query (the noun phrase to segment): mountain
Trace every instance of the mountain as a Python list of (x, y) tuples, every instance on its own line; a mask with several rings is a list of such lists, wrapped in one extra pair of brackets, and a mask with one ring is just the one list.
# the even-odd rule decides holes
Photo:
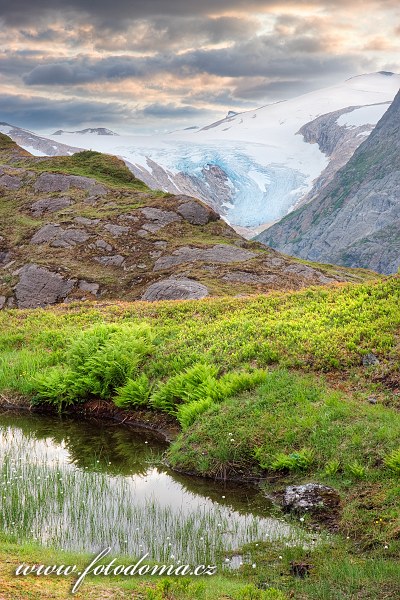
[(68, 157), (34, 157), (17, 145), (7, 136), (0, 134), (0, 178), (2, 223), (0, 242), (0, 306), (30, 308), (68, 301), (98, 298), (116, 298), (120, 300), (147, 300), (201, 298), (206, 296), (245, 295), (272, 290), (298, 289), (309, 286), (375, 277), (373, 273), (331, 267), (325, 268), (291, 259), (258, 243), (245, 241), (211, 209), (193, 197), (152, 191), (132, 174), (120, 159), (88, 150)]
[[(106, 136), (94, 134), (65, 133), (50, 137), (49, 146), (62, 141), (70, 153), (72, 147), (91, 149), (116, 155), (123, 159), (134, 174), (151, 188), (198, 197), (214, 209), (238, 231), (247, 237), (252, 237), (305, 201), (310, 201), (321, 188), (329, 182), (335, 173), (351, 156), (357, 146), (364, 140), (387, 109), (400, 86), (400, 75), (383, 72), (354, 77), (337, 85), (239, 114), (232, 114), (199, 130), (190, 129), (160, 136)], [(35, 153), (33, 140), (29, 140), (29, 150)]]
[(61, 129), (54, 132), (52, 135), (65, 135), (63, 134), (72, 135), (86, 135), (90, 134), (95, 135), (117, 136), (120, 135), (107, 128), (100, 127), (98, 128), (87, 128), (82, 130), (74, 131), (65, 131)]
[(282, 251), (304, 258), (349, 266), (370, 268), (385, 274), (395, 273), (400, 268), (400, 90), (390, 107), (380, 120), (371, 134), (358, 148), (344, 167), (336, 173), (330, 184), (313, 200), (264, 232), (257, 238), (262, 242)]
[(37, 156), (58, 156), (71, 155), (81, 150), (81, 148), (61, 143), (39, 135), (30, 131), (4, 122), (0, 122), (0, 133), (5, 134), (15, 141), (15, 142), (28, 151), (30, 151)]

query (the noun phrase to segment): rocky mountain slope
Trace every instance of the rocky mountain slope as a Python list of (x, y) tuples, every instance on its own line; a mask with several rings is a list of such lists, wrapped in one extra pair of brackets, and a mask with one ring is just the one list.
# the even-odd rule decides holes
[(396, 272), (400, 266), (400, 91), (393, 102), (370, 135), (355, 152), (351, 159), (335, 176), (329, 185), (310, 203), (295, 211), (260, 235), (259, 240), (279, 250), (304, 258), (355, 267), (369, 268), (387, 274)]
[[(238, 114), (232, 114), (199, 130), (177, 131), (167, 135), (138, 136), (128, 135), (113, 136), (87, 132), (48, 136), (48, 154), (59, 154), (57, 144), (64, 143), (66, 155), (77, 147), (95, 150), (121, 157), (135, 175), (152, 188), (176, 194), (183, 194), (198, 197), (219, 213), (238, 231), (247, 237), (251, 237), (283, 217), (300, 203), (311, 199), (316, 191), (331, 178), (368, 134), (389, 106), (400, 86), (400, 75), (383, 72), (354, 77), (335, 86)], [(28, 139), (28, 150), (33, 153), (34, 140)], [(41, 140), (38, 153), (46, 153)], [(11, 131), (10, 136), (20, 143)]]
[(118, 158), (87, 151), (68, 157), (41, 158), (32, 156), (0, 133), (0, 307), (31, 308), (66, 301), (100, 298), (159, 300), (225, 295), (241, 295), (277, 289), (293, 289), (348, 280), (356, 281), (375, 276), (369, 272), (314, 266), (286, 257), (255, 242), (246, 242), (212, 210), (194, 198), (152, 191), (132, 174)]

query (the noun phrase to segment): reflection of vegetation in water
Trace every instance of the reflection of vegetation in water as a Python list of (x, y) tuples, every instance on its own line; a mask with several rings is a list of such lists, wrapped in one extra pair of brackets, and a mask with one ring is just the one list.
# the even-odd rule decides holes
[[(29, 417), (2, 416), (0, 469), (2, 529), (7, 533), (14, 533), (19, 540), (33, 537), (44, 543), (74, 550), (94, 551), (111, 545), (114, 552), (124, 552), (137, 556), (149, 552), (150, 557), (159, 561), (172, 560), (172, 556), (195, 563), (206, 561), (214, 562), (226, 550), (233, 549), (251, 540), (284, 538), (287, 542), (294, 539), (294, 533), (287, 525), (276, 519), (256, 517), (243, 499), (238, 501), (241, 512), (196, 493), (192, 493), (165, 472), (157, 468), (163, 448), (161, 444), (146, 443), (148, 439), (123, 428), (100, 426), (63, 420)], [(205, 482), (199, 482), (202, 490), (216, 500), (231, 502), (235, 490), (212, 484), (204, 489)]]

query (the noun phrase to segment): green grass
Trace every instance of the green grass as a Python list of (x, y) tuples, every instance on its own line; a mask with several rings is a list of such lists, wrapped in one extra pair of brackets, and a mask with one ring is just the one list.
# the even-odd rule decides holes
[(34, 170), (42, 172), (57, 172), (95, 178), (98, 181), (112, 187), (117, 187), (123, 189), (139, 191), (151, 191), (141, 180), (137, 179), (121, 160), (116, 157), (89, 150), (75, 153), (71, 156), (52, 157), (41, 161), (33, 160), (30, 165), (29, 160), (24, 161), (24, 165)]

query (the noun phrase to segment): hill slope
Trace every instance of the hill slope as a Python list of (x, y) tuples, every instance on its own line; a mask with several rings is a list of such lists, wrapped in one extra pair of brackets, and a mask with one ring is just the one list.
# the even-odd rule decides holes
[(227, 295), (248, 294), (275, 289), (296, 289), (311, 285), (350, 280), (358, 281), (374, 274), (331, 268), (327, 269), (310, 266), (283, 256), (254, 242), (247, 242), (236, 233), (213, 211), (194, 198), (151, 191), (144, 183), (134, 177), (121, 160), (95, 152), (85, 151), (69, 157), (35, 158), (12, 142), (8, 137), (0, 134), (0, 212), (2, 224), (0, 242), (0, 306), (37, 307), (68, 300), (101, 297), (108, 298), (157, 300), (161, 299), (200, 298), (210, 295)]
[(356, 151), (351, 159), (337, 174), (324, 191), (311, 202), (293, 213), (258, 236), (259, 240), (279, 250), (305, 258), (355, 267), (371, 268), (383, 273), (395, 273), (400, 265), (400, 92), (370, 135)]

